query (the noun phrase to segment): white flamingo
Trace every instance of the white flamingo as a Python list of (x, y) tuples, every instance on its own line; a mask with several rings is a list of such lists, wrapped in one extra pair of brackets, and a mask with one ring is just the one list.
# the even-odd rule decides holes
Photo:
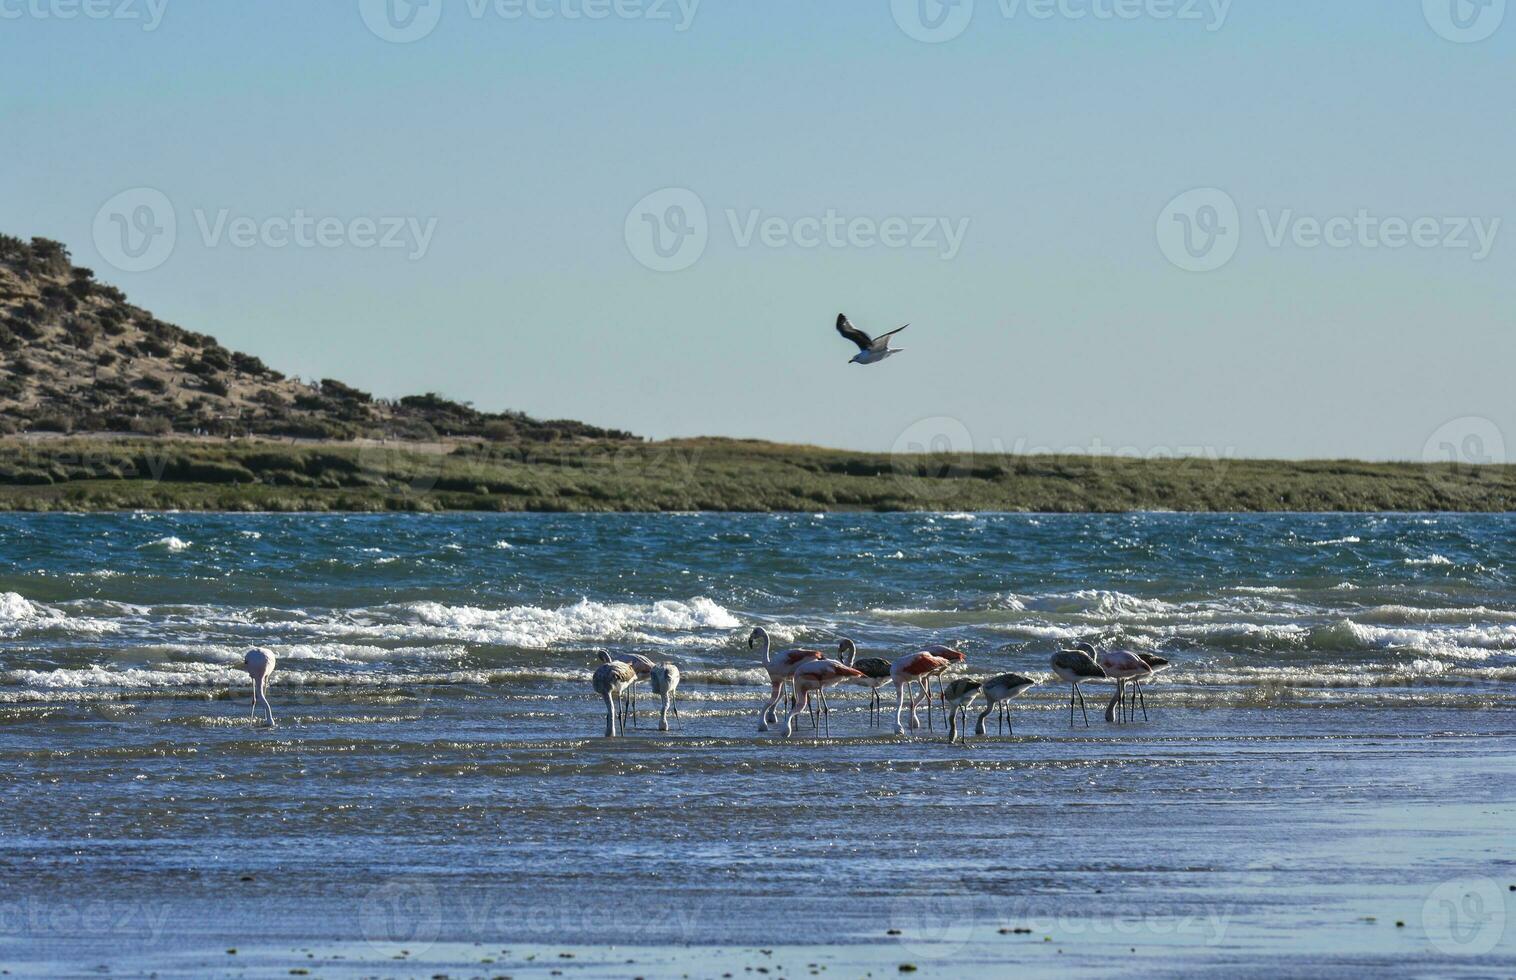
[[(1002, 725), (1009, 726), (1011, 734), (1015, 733), (1009, 717), (1009, 701), (1036, 684), (1036, 680), (1014, 673), (1006, 673), (985, 680), (982, 684), (981, 693), (985, 701), (985, 708), (979, 715), (976, 723), (975, 734), (981, 736), (986, 734), (986, 719), (991, 710), (999, 706), (1000, 710), (999, 720)], [(997, 733), (1001, 732), (1001, 726), (997, 724)]]
[(648, 679), (656, 665), (654, 661), (647, 657), (637, 653), (620, 654), (613, 656), (608, 652), (602, 651), (597, 655), (601, 663), (616, 661), (626, 664), (632, 668), (636, 676), (633, 682), (622, 695), (624, 701), (621, 712), (624, 726), (625, 719), (630, 716), (635, 728), (637, 724), (636, 701), (636, 682)]
[(791, 649), (772, 655), (769, 634), (759, 626), (750, 633), (748, 644), (751, 650), (755, 644), (762, 643), (763, 663), (769, 675), (771, 686), (771, 695), (761, 711), (759, 732), (767, 731), (770, 725), (779, 725), (775, 709), (783, 693), (785, 683), (791, 680), (797, 666), (806, 661), (826, 659), (821, 651), (808, 649)]
[(839, 658), (843, 663), (860, 671), (862, 676), (855, 679), (857, 683), (870, 689), (870, 727), (875, 726), (880, 702), (879, 688), (890, 681), (890, 661), (877, 657), (859, 658), (856, 645), (851, 639), (843, 638), (839, 644)]
[(606, 656), (592, 674), (592, 689), (605, 701), (606, 719), (605, 737), (613, 737), (624, 733), (624, 717), (618, 727), (617, 708), (627, 688), (635, 682), (636, 674), (631, 666), (621, 661), (612, 661)]
[(253, 717), (256, 722), (258, 708), (262, 706), (265, 723), (269, 726), (274, 726), (274, 719), (266, 694), (268, 681), (277, 666), (277, 658), (272, 652), (259, 648), (252, 648), (245, 654), (240, 668), (248, 673), (253, 685), (252, 699)]
[(981, 683), (970, 679), (960, 678), (952, 681), (943, 687), (941, 696), (948, 720), (949, 744), (955, 743), (963, 738), (963, 729), (959, 724), (960, 717), (966, 714), (967, 708), (981, 693)]
[(660, 697), (662, 702), (659, 725), (659, 731), (665, 732), (669, 731), (668, 717), (671, 707), (676, 718), (678, 714), (675, 696), (680, 680), (680, 671), (676, 664), (666, 663), (653, 668), (649, 676), (650, 685), (653, 692)]
[(1070, 727), (1074, 727), (1073, 712), (1076, 695), (1087, 728), (1088, 718), (1079, 683), (1086, 680), (1106, 679), (1106, 674), (1096, 660), (1097, 654), (1092, 644), (1080, 643), (1074, 649), (1059, 651), (1051, 657), (1050, 666), (1058, 677), (1072, 685), (1069, 705)]

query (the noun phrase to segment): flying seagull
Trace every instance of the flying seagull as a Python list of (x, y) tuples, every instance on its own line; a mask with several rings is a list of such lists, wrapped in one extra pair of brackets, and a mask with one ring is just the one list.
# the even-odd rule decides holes
[(890, 337), (906, 328), (907, 324), (881, 335), (876, 339), (871, 337), (851, 324), (845, 314), (839, 314), (836, 323), (836, 329), (844, 337), (859, 346), (859, 353), (852, 358), (850, 363), (869, 364), (881, 361), (891, 355), (900, 352), (903, 348), (891, 348), (888, 342)]

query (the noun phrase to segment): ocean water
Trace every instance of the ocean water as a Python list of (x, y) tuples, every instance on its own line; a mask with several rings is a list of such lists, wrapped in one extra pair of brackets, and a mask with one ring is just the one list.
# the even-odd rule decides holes
[[(1052, 971), (1076, 963), (1092, 972), (1227, 965), (1236, 970), (1293, 955), (1300, 969), (1510, 972), (1516, 751), (1516, 518), (1454, 515), (590, 515), (330, 516), (126, 514), (0, 517), (0, 960), (18, 971), (164, 969), (173, 958), (237, 944), (294, 955), (312, 943), (350, 943), (404, 972), (428, 951), (496, 944), (853, 944), (926, 966), (983, 958)], [(940, 727), (904, 739), (870, 723), (859, 692), (834, 692), (826, 738), (803, 726), (792, 739), (756, 732), (764, 676), (744, 640), (759, 624), (780, 644), (832, 648), (845, 634), (867, 655), (897, 656), (936, 641), (966, 651), (968, 677), (1015, 670), (1044, 680), (1013, 707), (1014, 733), (948, 746)], [(1090, 724), (1070, 726), (1068, 692), (1046, 670), (1050, 653), (1079, 638), (1159, 653), (1172, 661), (1130, 725), (1100, 718), (1109, 685), (1088, 685)], [(659, 735), (648, 712), (624, 740), (609, 741), (587, 678), (600, 648), (679, 663), (684, 676), (675, 731)], [(254, 644), (276, 652), (273, 730), (252, 725), (246, 678), (231, 666)]]

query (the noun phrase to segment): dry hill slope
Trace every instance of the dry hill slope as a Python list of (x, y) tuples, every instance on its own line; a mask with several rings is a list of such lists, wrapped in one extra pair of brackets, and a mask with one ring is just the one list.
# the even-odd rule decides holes
[(230, 435), (251, 434), (341, 440), (366, 437), (430, 440), (440, 437), (481, 437), (510, 442), (573, 439), (631, 439), (630, 435), (569, 421), (542, 422), (518, 413), (486, 414), (430, 393), (386, 402), (332, 378), (313, 384), (284, 376), (254, 356), (226, 349), (210, 336), (169, 324), (127, 301), (120, 289), (98, 282), (91, 270), (73, 265), (66, 248), (57, 242), (0, 235), (0, 432), (130, 432), (148, 435), (203, 433)]

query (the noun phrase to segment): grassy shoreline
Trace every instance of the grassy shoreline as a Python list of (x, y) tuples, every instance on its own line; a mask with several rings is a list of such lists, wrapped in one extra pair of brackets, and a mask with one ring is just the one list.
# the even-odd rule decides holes
[(183, 510), (301, 512), (452, 511), (614, 512), (649, 511), (1018, 511), (1057, 512), (1202, 511), (1455, 511), (1490, 512), (1516, 510), (1516, 466), (1225, 459), (1139, 459), (1069, 455), (893, 455), (724, 439), (641, 442), (580, 440), (501, 444), (465, 440), (425, 444), (86, 437), (0, 439), (0, 511)]

